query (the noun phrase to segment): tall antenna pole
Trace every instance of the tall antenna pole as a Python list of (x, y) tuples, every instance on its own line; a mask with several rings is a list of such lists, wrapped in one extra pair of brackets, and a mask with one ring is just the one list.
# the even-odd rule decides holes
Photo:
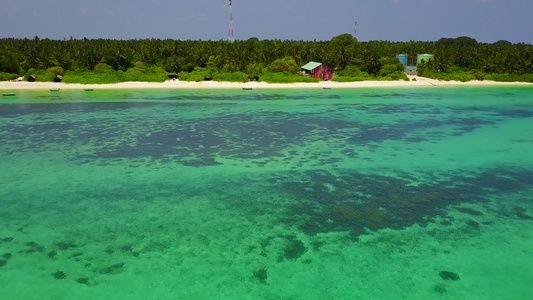
[(354, 37), (356, 37), (357, 33), (357, 21), (355, 21), (354, 33)]
[(234, 34), (233, 21), (232, 4), (232, 0), (229, 0), (229, 23), (228, 40), (230, 42), (234, 42)]

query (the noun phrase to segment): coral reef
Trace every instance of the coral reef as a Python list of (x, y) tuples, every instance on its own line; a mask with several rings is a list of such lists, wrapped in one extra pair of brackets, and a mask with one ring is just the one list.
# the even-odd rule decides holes
[(290, 260), (295, 260), (297, 259), (304, 254), (307, 250), (307, 248), (302, 241), (298, 240), (295, 236), (289, 235), (290, 236), (286, 236), (286, 242), (284, 247), (282, 251), (282, 256), (280, 257), (281, 259)]
[(262, 268), (253, 272), (253, 277), (259, 281), (260, 282), (264, 284), (266, 284), (267, 279), (268, 275), (267, 268)]
[(475, 216), (479, 216), (483, 215), (483, 213), (479, 211), (475, 210), (471, 208), (463, 207), (458, 207), (457, 210), (458, 211), (462, 213), (469, 214)]
[[(435, 180), (431, 183), (422, 184), (407, 175), (402, 178), (387, 176), (345, 172), (339, 175), (321, 170), (308, 171), (301, 175), (301, 181), (281, 181), (281, 189), (299, 201), (289, 209), (289, 216), (300, 216), (300, 218), (288, 217), (282, 220), (290, 225), (295, 226), (308, 235), (336, 231), (346, 231), (355, 239), (369, 230), (374, 231), (385, 228), (400, 229), (416, 224), (423, 226), (434, 221), (435, 216), (445, 216), (446, 220), (440, 222), (444, 225), (452, 225), (453, 218), (446, 216), (446, 210), (451, 205), (458, 205), (464, 203), (485, 203), (490, 195), (497, 193), (517, 192), (529, 188), (528, 182), (533, 182), (533, 171), (519, 169), (513, 170), (500, 168), (482, 172), (475, 177), (452, 175), (446, 180)], [(475, 216), (482, 216), (483, 212), (467, 207), (458, 207), (456, 211)], [(514, 213), (521, 219), (530, 219), (523, 208), (515, 208)], [(479, 229), (479, 223), (468, 219), (467, 224), (470, 229)]]
[(480, 224), (477, 222), (471, 219), (469, 219), (465, 222), (469, 227), (469, 228), (477, 230), (480, 229)]
[(520, 206), (515, 206), (513, 209), (514, 212), (519, 219), (526, 220), (533, 220), (533, 217), (527, 214), (527, 212), (525, 208)]

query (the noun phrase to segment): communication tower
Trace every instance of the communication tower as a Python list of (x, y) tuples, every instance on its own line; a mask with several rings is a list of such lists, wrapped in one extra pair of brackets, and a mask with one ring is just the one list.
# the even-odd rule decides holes
[(232, 4), (232, 0), (229, 0), (229, 23), (228, 40), (230, 42), (234, 42), (234, 34), (233, 21)]

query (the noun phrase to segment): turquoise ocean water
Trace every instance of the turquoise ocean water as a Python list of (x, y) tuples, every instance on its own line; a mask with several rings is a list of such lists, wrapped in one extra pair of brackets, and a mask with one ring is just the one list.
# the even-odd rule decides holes
[(146, 90), (44, 91), (19, 91), (15, 97), (0, 98), (0, 296), (8, 299), (529, 299), (533, 280), (533, 88), (527, 87), (462, 88), (289, 90)]

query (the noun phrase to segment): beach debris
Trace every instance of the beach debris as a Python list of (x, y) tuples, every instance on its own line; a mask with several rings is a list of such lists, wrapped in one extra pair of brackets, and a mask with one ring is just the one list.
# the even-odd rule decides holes
[(455, 281), (460, 279), (459, 275), (453, 272), (449, 271), (440, 271), (439, 274), (442, 279), (446, 280), (450, 280)]

